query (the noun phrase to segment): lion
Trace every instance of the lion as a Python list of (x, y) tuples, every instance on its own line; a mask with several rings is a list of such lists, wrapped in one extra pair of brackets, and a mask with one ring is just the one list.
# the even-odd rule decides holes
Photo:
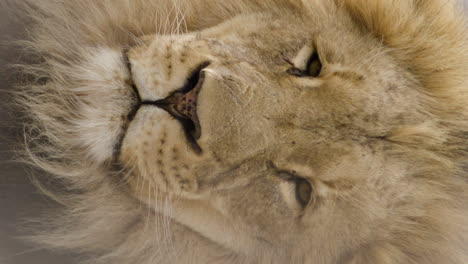
[(20, 43), (38, 62), (21, 66), (29, 82), (18, 88), (16, 102), (28, 116), (25, 126), (25, 160), (46, 172), (53, 186), (37, 184), (45, 194), (62, 205), (58, 213), (47, 216), (31, 239), (40, 246), (80, 253), (87, 263), (228, 263), (356, 264), (361, 263), (445, 263), (462, 264), (468, 262), (468, 103), (468, 36), (462, 14), (451, 0), (252, 0), (221, 1), (207, 0), (81, 0), (61, 1), (46, 0), (17, 3), (30, 20), (30, 39)]

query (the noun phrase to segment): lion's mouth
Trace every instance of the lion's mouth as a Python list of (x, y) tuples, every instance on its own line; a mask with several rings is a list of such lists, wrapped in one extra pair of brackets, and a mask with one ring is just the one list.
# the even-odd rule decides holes
[(184, 130), (186, 138), (191, 148), (197, 153), (201, 153), (202, 149), (197, 142), (201, 135), (201, 128), (197, 112), (197, 106), (198, 96), (204, 81), (205, 76), (202, 70), (209, 65), (209, 62), (204, 62), (197, 67), (190, 75), (183, 88), (177, 90), (167, 97), (161, 100), (153, 101), (141, 101), (142, 105), (147, 104), (156, 106), (163, 109), (180, 122)]

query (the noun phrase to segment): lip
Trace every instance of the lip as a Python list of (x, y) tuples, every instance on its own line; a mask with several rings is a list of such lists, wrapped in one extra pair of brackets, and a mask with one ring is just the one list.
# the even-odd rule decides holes
[(113, 160), (112, 165), (113, 163), (115, 167), (119, 164), (118, 160), (119, 160), (121, 152), (121, 148), (124, 140), (127, 133), (128, 128), (136, 115), (141, 105), (142, 100), (140, 95), (138, 89), (133, 81), (132, 72), (132, 64), (129, 58), (129, 48), (122, 50), (122, 60), (128, 72), (129, 77), (126, 83), (132, 90), (131, 101), (132, 103), (131, 108), (126, 117), (126, 122), (123, 121), (122, 130), (114, 146)]

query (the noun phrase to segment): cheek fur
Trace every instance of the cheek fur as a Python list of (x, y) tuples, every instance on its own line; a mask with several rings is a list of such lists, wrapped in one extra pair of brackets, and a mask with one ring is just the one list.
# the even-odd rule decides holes
[(122, 59), (122, 55), (120, 51), (109, 49), (101, 48), (96, 50), (92, 50), (89, 54), (86, 61), (79, 67), (76, 72), (79, 85), (73, 88), (73, 92), (77, 95), (78, 103), (77, 118), (74, 123), (74, 129), (76, 132), (80, 145), (85, 147), (88, 154), (91, 159), (98, 162), (103, 162), (111, 158), (116, 144), (125, 124), (127, 115), (130, 111), (132, 103), (132, 98), (131, 89), (127, 83), (129, 76)]

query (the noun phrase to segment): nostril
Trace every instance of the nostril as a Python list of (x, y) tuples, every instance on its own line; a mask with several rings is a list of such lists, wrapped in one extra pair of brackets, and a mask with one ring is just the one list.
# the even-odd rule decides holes
[(182, 88), (177, 91), (179, 91), (185, 94), (189, 92), (196, 87), (199, 82), (200, 78), (203, 74), (202, 70), (205, 68), (209, 66), (210, 62), (202, 62), (197, 68), (192, 71), (185, 84)]

